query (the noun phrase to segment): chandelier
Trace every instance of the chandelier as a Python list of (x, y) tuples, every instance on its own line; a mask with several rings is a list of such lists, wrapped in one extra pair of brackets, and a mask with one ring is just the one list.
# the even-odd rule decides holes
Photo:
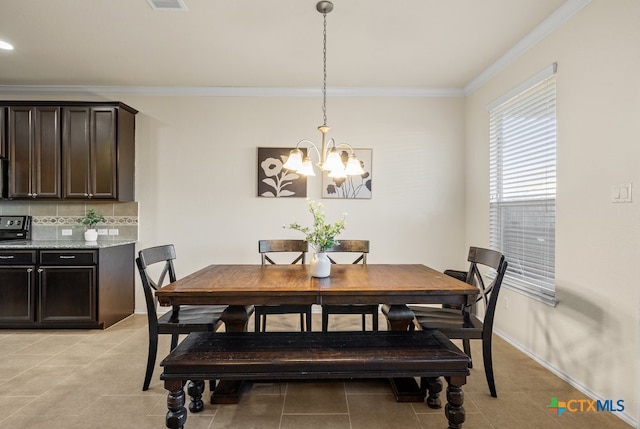
[[(351, 175), (363, 175), (364, 171), (351, 146), (345, 143), (336, 144), (333, 138), (326, 139), (326, 135), (331, 129), (327, 124), (326, 103), (327, 63), (326, 56), (327, 14), (333, 10), (333, 3), (329, 1), (319, 1), (316, 6), (317, 11), (323, 14), (323, 82), (322, 91), (323, 99), (322, 104), (323, 124), (317, 127), (322, 135), (320, 150), (312, 141), (305, 139), (298, 142), (295, 149), (291, 150), (287, 161), (282, 167), (307, 176), (315, 176), (315, 174), (309, 152), (313, 148), (317, 154), (319, 159), (317, 166), (328, 172), (328, 176), (334, 178), (344, 178)], [(346, 166), (338, 149), (342, 147), (349, 149)], [(304, 144), (309, 146), (306, 156), (299, 147)]]

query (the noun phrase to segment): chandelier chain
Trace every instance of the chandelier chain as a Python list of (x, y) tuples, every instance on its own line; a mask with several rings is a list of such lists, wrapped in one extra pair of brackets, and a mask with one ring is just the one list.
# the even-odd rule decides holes
[(322, 90), (323, 94), (323, 102), (322, 106), (323, 118), (323, 125), (325, 126), (327, 125), (326, 102), (327, 97), (326, 93), (327, 77), (327, 57), (326, 53), (327, 51), (326, 47), (327, 43), (327, 36), (326, 38), (327, 30), (327, 26), (326, 13), (323, 13), (324, 22), (323, 25), (323, 86)]
[[(317, 145), (311, 141), (306, 139), (299, 141), (295, 148), (291, 150), (283, 168), (304, 175), (315, 175), (309, 152), (313, 148), (317, 153), (319, 160), (317, 166), (327, 173), (330, 178), (343, 180), (349, 176), (360, 176), (364, 178), (365, 173), (360, 162), (355, 154), (352, 146), (346, 143), (336, 144), (333, 138), (327, 139), (327, 133), (331, 130), (327, 125), (326, 101), (327, 96), (327, 14), (333, 10), (333, 2), (326, 0), (321, 0), (316, 5), (316, 10), (323, 14), (323, 73), (322, 96), (323, 125), (316, 127), (322, 135), (321, 145)], [(342, 152), (338, 152), (339, 147), (348, 148), (350, 152), (346, 161), (342, 159)], [(302, 144), (309, 145), (306, 156), (300, 148)]]

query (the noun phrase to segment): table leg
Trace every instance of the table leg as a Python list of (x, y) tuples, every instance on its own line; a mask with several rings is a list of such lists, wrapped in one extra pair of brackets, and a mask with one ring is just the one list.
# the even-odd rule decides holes
[[(424, 393), (414, 378), (406, 377), (408, 378), (398, 378), (390, 379), (391, 386), (398, 402), (424, 402)], [(405, 305), (383, 305), (382, 311), (386, 315), (389, 330), (396, 331), (408, 331), (413, 324), (414, 313)]]
[(413, 323), (414, 315), (413, 311), (405, 305), (383, 305), (382, 311), (386, 316), (389, 330), (396, 331), (407, 331)]
[(254, 306), (249, 306), (233, 305), (227, 307), (221, 316), (221, 320), (224, 322), (226, 331), (229, 332), (243, 332), (247, 330), (247, 325), (249, 317), (249, 312)]
[[(238, 404), (244, 383), (242, 380), (220, 380), (211, 395), (211, 404)], [(238, 306), (235, 305), (227, 307), (220, 319), (225, 323), (225, 328), (227, 332), (242, 332), (246, 331), (249, 317), (249, 310), (253, 306)]]

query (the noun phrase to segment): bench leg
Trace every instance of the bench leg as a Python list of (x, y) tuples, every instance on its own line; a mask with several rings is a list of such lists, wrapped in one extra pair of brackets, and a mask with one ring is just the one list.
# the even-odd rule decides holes
[(187, 419), (187, 411), (185, 407), (185, 395), (182, 381), (176, 380), (165, 380), (165, 389), (169, 391), (167, 398), (167, 403), (168, 411), (166, 415), (166, 426), (170, 429), (183, 429), (185, 423)]
[(421, 384), (422, 390), (428, 392), (426, 401), (428, 406), (433, 409), (437, 409), (441, 408), (440, 392), (442, 391), (443, 385), (441, 379), (437, 377), (421, 377)]
[(190, 381), (188, 386), (187, 391), (190, 397), (191, 401), (189, 405), (189, 412), (197, 413), (203, 410), (204, 406), (202, 399), (202, 395), (204, 391), (204, 381), (200, 380), (198, 381)]
[(445, 407), (445, 414), (449, 422), (448, 429), (458, 429), (462, 428), (462, 424), (465, 420), (465, 411), (463, 406), (464, 398), (464, 393), (461, 386), (466, 383), (466, 377), (446, 377), (448, 385), (447, 388), (447, 403)]

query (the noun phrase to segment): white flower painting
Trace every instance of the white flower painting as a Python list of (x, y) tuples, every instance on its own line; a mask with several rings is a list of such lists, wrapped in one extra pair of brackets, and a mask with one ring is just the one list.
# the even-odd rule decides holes
[(306, 177), (285, 169), (284, 170), (283, 165), (286, 161), (292, 148), (258, 148), (258, 183), (257, 190), (258, 196), (275, 198), (284, 197), (306, 197), (307, 193), (307, 182)]
[[(368, 199), (372, 198), (372, 149), (354, 149), (355, 154), (359, 160), (364, 173), (358, 176), (348, 176), (345, 178), (330, 178), (327, 172), (323, 172), (322, 181), (322, 197), (330, 199)], [(342, 150), (340, 154), (345, 165), (347, 163), (349, 152)]]

